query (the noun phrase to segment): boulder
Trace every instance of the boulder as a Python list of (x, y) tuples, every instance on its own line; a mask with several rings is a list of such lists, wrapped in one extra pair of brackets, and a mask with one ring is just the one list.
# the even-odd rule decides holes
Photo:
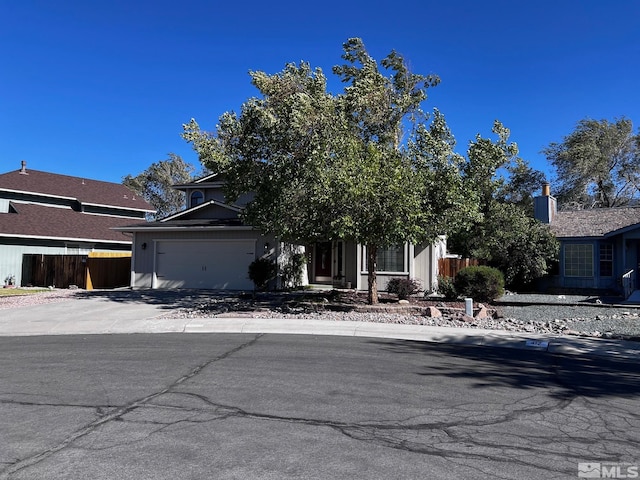
[(480, 304), (478, 310), (477, 308), (474, 312), (474, 318), (476, 319), (480, 319), (493, 318), (492, 314), (489, 313), (487, 309), (484, 305)]
[(442, 316), (442, 312), (437, 308), (433, 306), (429, 306), (428, 308), (427, 306), (424, 312), (424, 316), (428, 317), (437, 318), (441, 318)]

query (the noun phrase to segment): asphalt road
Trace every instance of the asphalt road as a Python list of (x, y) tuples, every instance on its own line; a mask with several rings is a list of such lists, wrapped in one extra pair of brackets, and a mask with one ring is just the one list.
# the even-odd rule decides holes
[(615, 362), (605, 358), (552, 355), (545, 352), (435, 344), (399, 340), (316, 336), (225, 334), (138, 334), (0, 338), (0, 479), (389, 479), (578, 478), (578, 462), (613, 462), (640, 463), (640, 377), (638, 364)]

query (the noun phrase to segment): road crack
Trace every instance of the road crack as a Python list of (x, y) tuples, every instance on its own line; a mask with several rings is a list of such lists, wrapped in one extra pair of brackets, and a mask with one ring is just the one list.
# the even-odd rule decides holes
[[(196, 376), (205, 369), (215, 363), (225, 359), (244, 349), (253, 345), (264, 335), (259, 333), (251, 340), (240, 345), (197, 366), (161, 390), (111, 410), (99, 418), (72, 433), (57, 444), (42, 451), (10, 463), (8, 467), (0, 469), (0, 479), (4, 480), (9, 478), (13, 474), (35, 465), (47, 459), (72, 445), (78, 440), (94, 432), (102, 426), (110, 422), (121, 420), (123, 416), (165, 394)], [(100, 412), (102, 407), (95, 405), (91, 407)]]
[[(541, 437), (532, 438), (531, 443), (527, 445), (512, 443), (504, 440), (499, 442), (487, 442), (486, 438), (476, 438), (475, 434), (483, 427), (491, 427), (512, 421), (526, 415), (535, 415), (564, 407), (566, 401), (562, 400), (539, 406), (531, 406), (507, 413), (498, 417), (472, 420), (466, 417), (458, 419), (408, 423), (417, 419), (411, 419), (379, 422), (367, 421), (357, 423), (300, 417), (276, 415), (248, 411), (240, 407), (218, 403), (201, 394), (185, 391), (171, 391), (171, 395), (185, 396), (199, 399), (205, 405), (184, 407), (167, 403), (157, 404), (153, 403), (145, 405), (145, 408), (163, 408), (181, 410), (190, 414), (209, 414), (215, 417), (199, 421), (195, 416), (175, 421), (174, 424), (161, 422), (152, 433), (160, 432), (179, 424), (198, 424), (223, 421), (236, 418), (273, 422), (279, 422), (331, 429), (344, 436), (356, 441), (421, 455), (427, 455), (447, 459), (490, 461), (543, 469), (538, 462), (527, 460), (555, 454), (546, 448), (549, 438)], [(580, 454), (567, 451), (561, 453), (568, 460), (578, 462), (583, 458)]]

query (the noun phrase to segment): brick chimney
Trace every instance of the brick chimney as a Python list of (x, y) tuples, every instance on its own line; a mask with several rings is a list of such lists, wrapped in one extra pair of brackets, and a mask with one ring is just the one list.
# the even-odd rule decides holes
[(555, 198), (550, 195), (550, 184), (546, 181), (542, 186), (542, 192), (540, 196), (534, 197), (534, 217), (543, 223), (547, 224), (551, 224), (557, 212), (557, 202)]

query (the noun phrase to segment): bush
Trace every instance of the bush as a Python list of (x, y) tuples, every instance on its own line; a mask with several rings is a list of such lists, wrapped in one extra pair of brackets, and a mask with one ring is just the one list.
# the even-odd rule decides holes
[(447, 300), (454, 300), (458, 298), (458, 294), (455, 287), (453, 278), (440, 276), (438, 277), (437, 290), (435, 290)]
[(277, 271), (276, 265), (273, 261), (266, 258), (260, 258), (253, 261), (249, 266), (249, 270), (248, 272), (249, 278), (254, 284), (256, 289), (261, 290), (265, 288), (271, 279), (275, 278)]
[(410, 296), (419, 292), (421, 288), (419, 282), (413, 279), (403, 278), (393, 278), (388, 282), (387, 287), (387, 292), (397, 295), (399, 299), (406, 299)]
[(500, 271), (494, 268), (486, 266), (470, 266), (459, 271), (456, 276), (454, 282), (455, 289), (459, 295), (472, 298), (477, 301), (484, 302), (489, 302), (503, 295), (504, 293), (504, 276)]

